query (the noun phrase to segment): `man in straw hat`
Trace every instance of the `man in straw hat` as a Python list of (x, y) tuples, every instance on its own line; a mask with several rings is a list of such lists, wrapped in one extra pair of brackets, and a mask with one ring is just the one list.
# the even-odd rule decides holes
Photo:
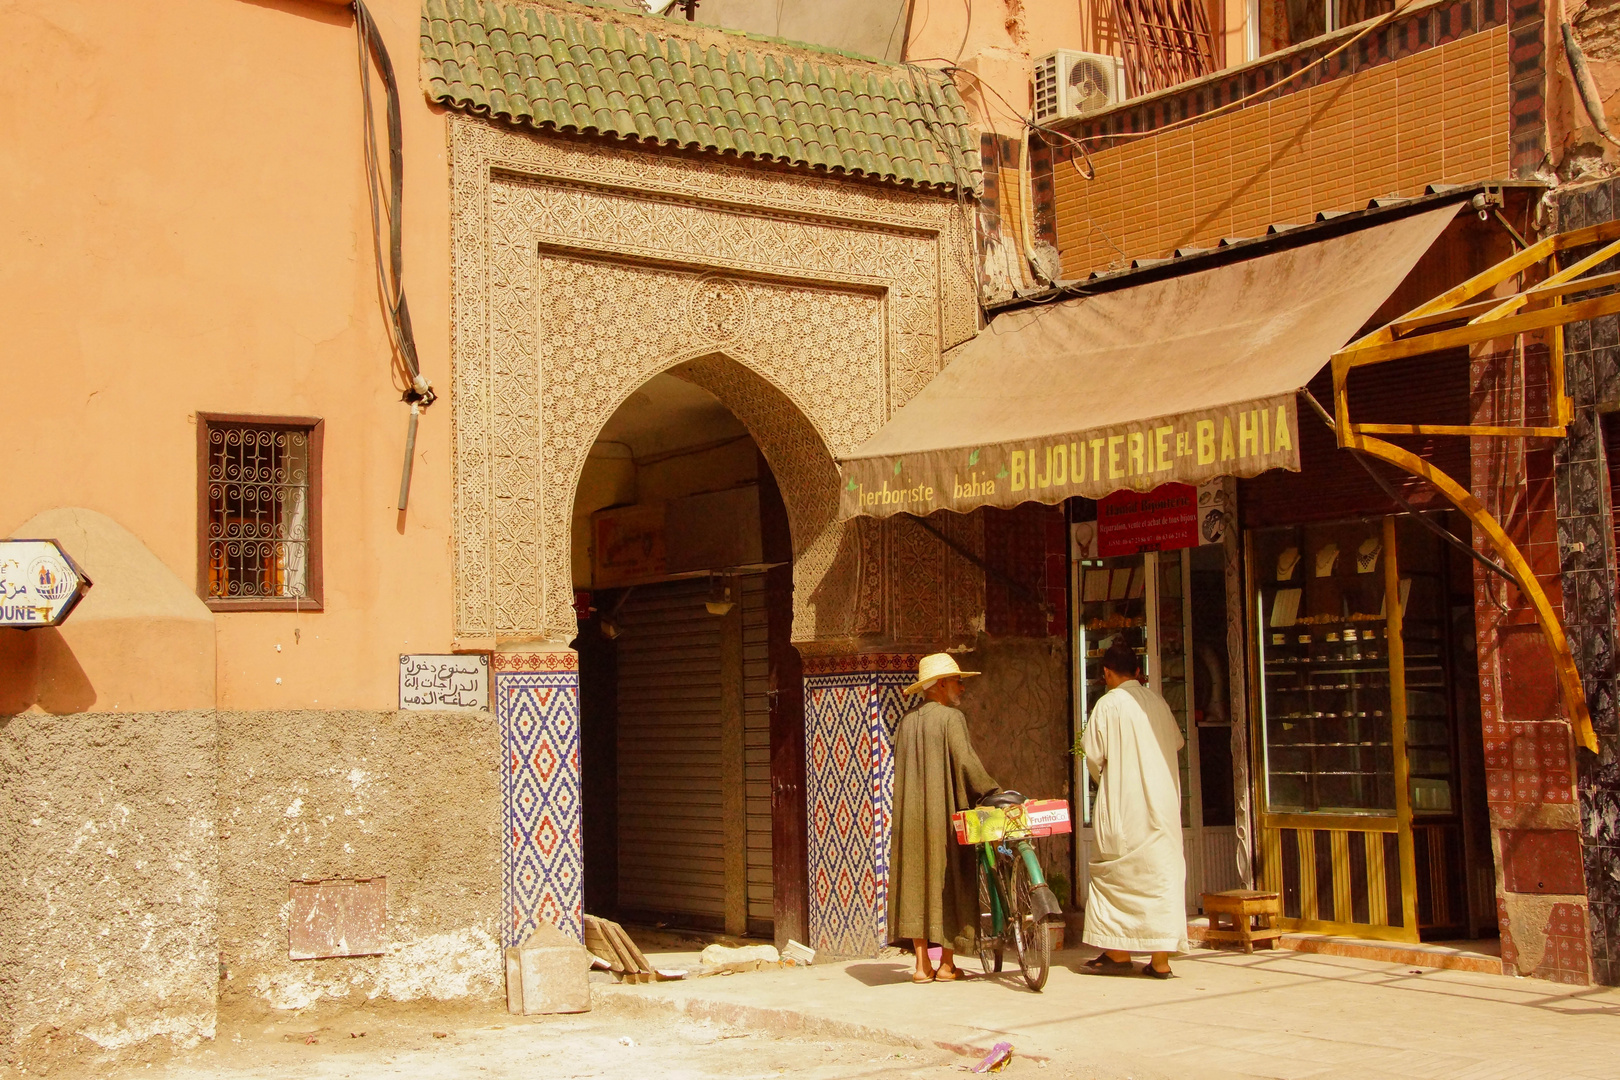
[(1082, 738), (1086, 766), (1097, 783), (1083, 942), (1106, 950), (1084, 966), (1095, 974), (1135, 974), (1131, 953), (1151, 953), (1151, 961), (1140, 969), (1142, 975), (1170, 979), (1169, 954), (1186, 950), (1185, 865), (1181, 819), (1178, 753), (1184, 740), (1175, 716), (1161, 697), (1138, 680), (1139, 664), (1134, 648), (1117, 638), (1101, 659), (1107, 692), (1096, 702)]
[[(961, 671), (951, 655), (940, 653), (922, 658), (917, 681), (904, 689), (907, 695), (922, 694), (926, 702), (902, 718), (895, 740), (894, 814), (891, 844), (888, 925), (891, 941), (910, 943), (916, 957), (913, 982), (951, 981), (964, 976), (954, 965), (954, 952), (972, 949), (978, 920), (972, 848), (955, 844), (951, 819), (954, 812), (973, 807), (975, 797), (999, 791), (972, 747), (963, 713), (957, 707), (962, 699), (962, 680), (980, 673)], [(942, 946), (942, 959), (936, 971), (928, 956), (930, 942)]]

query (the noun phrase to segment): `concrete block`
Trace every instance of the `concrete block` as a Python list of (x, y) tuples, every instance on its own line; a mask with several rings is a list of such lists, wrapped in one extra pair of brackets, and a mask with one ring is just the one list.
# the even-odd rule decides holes
[(780, 964), (781, 957), (775, 946), (763, 945), (732, 947), (716, 944), (706, 946), (701, 955), (702, 970), (699, 975), (709, 975), (755, 971)]
[(542, 922), (525, 944), (505, 949), (508, 1008), (514, 1014), (527, 1015), (583, 1012), (591, 1009), (589, 979), (591, 960), (584, 946), (570, 938), (554, 926)]

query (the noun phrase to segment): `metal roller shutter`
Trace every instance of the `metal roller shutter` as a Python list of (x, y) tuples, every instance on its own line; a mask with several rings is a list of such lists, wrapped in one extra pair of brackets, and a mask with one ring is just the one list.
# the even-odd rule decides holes
[(637, 587), (621, 608), (618, 654), (619, 901), (625, 916), (666, 919), (689, 926), (724, 929), (726, 886), (722, 792), (722, 620), (705, 610), (706, 580)]

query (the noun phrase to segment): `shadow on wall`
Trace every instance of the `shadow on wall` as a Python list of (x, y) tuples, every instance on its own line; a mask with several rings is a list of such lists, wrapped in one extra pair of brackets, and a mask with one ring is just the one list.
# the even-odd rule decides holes
[(30, 630), (0, 629), (0, 716), (21, 713), (36, 705), (44, 711), (56, 715), (88, 711), (96, 702), (96, 693), (87, 675), (57, 627)]
[(141, 712), (210, 709), (215, 705), (215, 654), (213, 614), (191, 588), (129, 531), (105, 515), (84, 508), (59, 508), (40, 513), (7, 534), (17, 539), (55, 539), (95, 583), (61, 628), (0, 631), (0, 716), (20, 713), (34, 707), (55, 715), (93, 711)]

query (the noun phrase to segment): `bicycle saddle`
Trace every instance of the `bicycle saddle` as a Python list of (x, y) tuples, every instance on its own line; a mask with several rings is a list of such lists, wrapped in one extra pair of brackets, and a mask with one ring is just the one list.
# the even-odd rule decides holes
[(986, 807), (1004, 808), (1023, 804), (1026, 800), (1022, 794), (1014, 790), (1004, 790), (983, 797), (978, 800), (978, 806)]

